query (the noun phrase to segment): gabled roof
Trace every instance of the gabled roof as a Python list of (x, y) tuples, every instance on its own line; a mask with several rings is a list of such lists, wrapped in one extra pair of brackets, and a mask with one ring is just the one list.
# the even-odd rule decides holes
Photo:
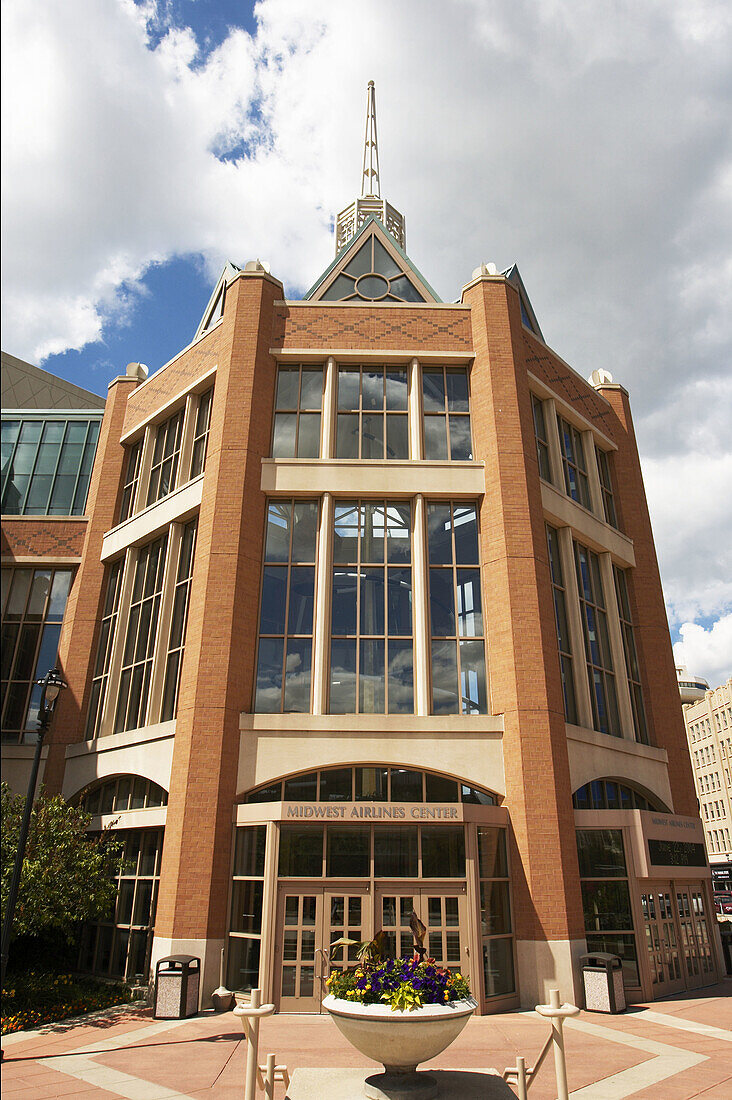
[(303, 300), (316, 301), (363, 301), (372, 303), (411, 302), (441, 302), (440, 298), (377, 217), (370, 215), (359, 230), (305, 295)]
[(209, 300), (193, 339), (196, 340), (219, 320), (223, 313), (226, 285), (241, 272), (241, 268), (229, 261), (226, 264)]
[(506, 278), (518, 289), (520, 298), (522, 322), (528, 328), (544, 342), (546, 342), (539, 325), (532, 307), (517, 265), (515, 263), (501, 274)]

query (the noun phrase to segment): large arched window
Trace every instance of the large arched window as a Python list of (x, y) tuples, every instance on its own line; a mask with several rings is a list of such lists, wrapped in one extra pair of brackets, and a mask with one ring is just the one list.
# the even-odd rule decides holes
[(611, 778), (598, 778), (584, 785), (573, 793), (573, 807), (578, 810), (633, 809), (648, 810), (665, 813), (671, 812), (659, 799), (630, 785)]
[(444, 775), (403, 767), (379, 765), (359, 765), (336, 767), (293, 775), (256, 788), (239, 800), (247, 803), (286, 802), (416, 802), (463, 803), (477, 805), (498, 805), (499, 799), (496, 794)]

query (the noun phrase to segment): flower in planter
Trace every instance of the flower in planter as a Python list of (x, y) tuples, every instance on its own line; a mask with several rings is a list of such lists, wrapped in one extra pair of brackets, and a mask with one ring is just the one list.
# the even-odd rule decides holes
[(428, 1004), (444, 1004), (470, 996), (469, 984), (462, 975), (439, 966), (430, 958), (423, 960), (416, 951), (411, 958), (391, 959), (380, 962), (362, 962), (359, 966), (346, 970), (334, 970), (326, 981), (329, 993), (333, 996), (363, 1004), (387, 1004), (395, 1011), (412, 1011)]

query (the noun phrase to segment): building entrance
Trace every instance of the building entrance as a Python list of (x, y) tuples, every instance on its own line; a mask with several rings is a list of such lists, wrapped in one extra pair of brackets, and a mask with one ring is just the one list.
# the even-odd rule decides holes
[(355, 947), (332, 949), (331, 945), (342, 938), (361, 941), (371, 936), (371, 898), (368, 885), (349, 884), (341, 889), (335, 883), (323, 888), (312, 884), (289, 883), (279, 887), (275, 947), (275, 1002), (280, 1012), (319, 1013), (326, 992), (325, 981), (330, 968), (342, 969), (357, 960)]
[(703, 892), (699, 883), (683, 884), (668, 882), (641, 883), (641, 903), (654, 999), (708, 984), (715, 980), (715, 972)]

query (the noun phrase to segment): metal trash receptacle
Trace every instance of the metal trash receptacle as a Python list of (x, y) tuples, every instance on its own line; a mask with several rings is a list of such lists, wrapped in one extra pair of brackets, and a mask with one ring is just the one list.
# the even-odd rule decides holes
[(585, 1003), (586, 1010), (613, 1014), (625, 1011), (626, 1007), (621, 958), (608, 953), (597, 952), (581, 956)]
[(182, 1019), (196, 1015), (198, 1011), (200, 983), (200, 958), (187, 955), (175, 955), (160, 959), (156, 966), (155, 998), (153, 1015), (155, 1019)]

